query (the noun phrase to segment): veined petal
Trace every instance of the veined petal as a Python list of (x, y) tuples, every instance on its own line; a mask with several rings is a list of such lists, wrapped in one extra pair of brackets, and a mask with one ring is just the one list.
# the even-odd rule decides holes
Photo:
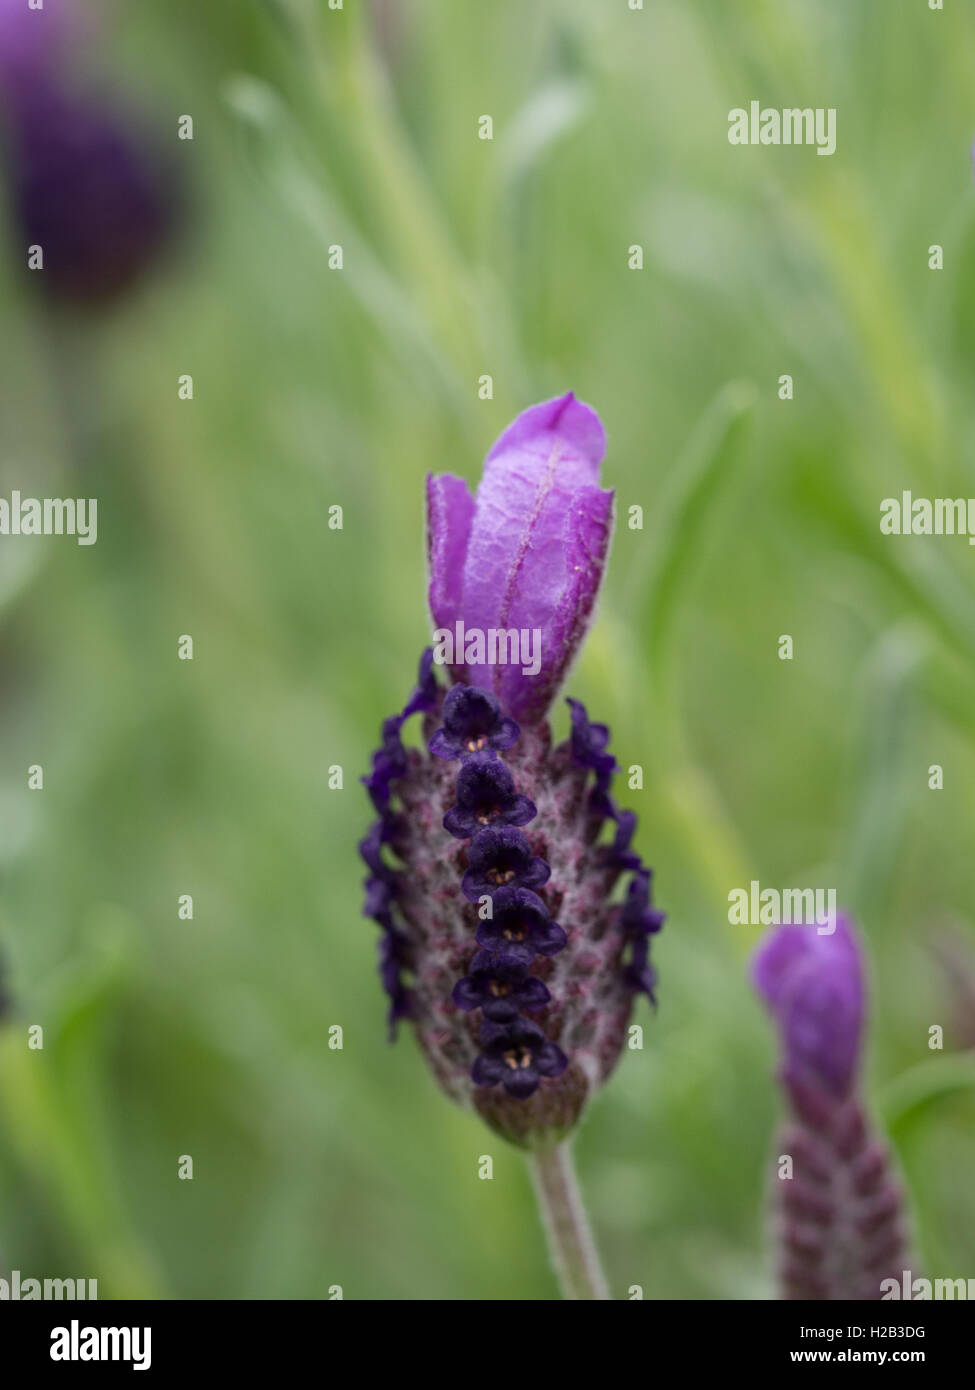
[(427, 476), (427, 531), (429, 574), (429, 605), (435, 625), (439, 628), (452, 628), (460, 614), (466, 553), (476, 504), (464, 480), (451, 474), (431, 475)]
[[(540, 669), (535, 674), (523, 674), (524, 660), (493, 666), (488, 661), (463, 667), (462, 676), (468, 683), (493, 690), (515, 718), (538, 719), (543, 715), (583, 637), (599, 585), (611, 534), (613, 494), (598, 487), (599, 466), (605, 451), (605, 435), (598, 414), (569, 394), (526, 410), (502, 435), (488, 455), (466, 544), (463, 581), (459, 595), (461, 616), (467, 630), (538, 633)], [(452, 612), (451, 604), (444, 603), (441, 611)]]

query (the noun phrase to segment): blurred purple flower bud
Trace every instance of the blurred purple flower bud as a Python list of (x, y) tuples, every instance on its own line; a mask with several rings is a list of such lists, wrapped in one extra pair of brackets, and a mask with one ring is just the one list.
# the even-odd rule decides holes
[(65, 70), (65, 53), (77, 40), (81, 25), (78, 12), (53, 0), (42, 10), (29, 10), (24, 0), (0, 0), (0, 124), (11, 191), (10, 205), (26, 247), (40, 246), (44, 265), (31, 276), (54, 302), (103, 306), (125, 293), (156, 260), (176, 224), (175, 185), (144, 132), (128, 115), (77, 89)]
[(784, 1079), (789, 1086), (813, 1084), (839, 1098), (849, 1093), (857, 1073), (864, 1006), (864, 991), (859, 947), (848, 919), (838, 916), (833, 934), (820, 934), (817, 927), (781, 925), (766, 939), (754, 961), (754, 982), (775, 1017), (782, 1038)]
[(454, 632), (457, 623), (481, 633), (521, 630), (540, 633), (540, 670), (526, 675), (521, 664), (463, 663), (463, 653), (455, 653), (454, 678), (493, 691), (512, 718), (525, 723), (543, 718), (581, 644), (592, 611), (604, 567), (612, 529), (613, 493), (598, 488), (599, 466), (605, 452), (605, 434), (597, 413), (570, 394), (527, 409), (506, 429), (488, 454), (475, 500), (464, 481), (449, 474), (429, 476), (427, 484), (431, 614), (438, 629)]
[(125, 293), (157, 259), (174, 226), (173, 190), (146, 141), (123, 116), (86, 97), (68, 96), (46, 78), (40, 78), (27, 90), (22, 90), (5, 103), (7, 153), (13, 210), (26, 246), (39, 246), (43, 252), (43, 270), (34, 277), (53, 300), (85, 305), (106, 305)]

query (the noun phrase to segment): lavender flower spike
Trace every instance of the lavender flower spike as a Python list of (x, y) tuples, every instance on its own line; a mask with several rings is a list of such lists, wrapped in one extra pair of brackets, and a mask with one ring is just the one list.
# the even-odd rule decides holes
[(884, 1146), (873, 1136), (857, 1091), (865, 1006), (860, 945), (849, 919), (839, 916), (833, 934), (820, 934), (815, 926), (782, 925), (771, 931), (754, 958), (753, 979), (780, 1029), (783, 1062), (780, 1073), (790, 1109), (790, 1122), (779, 1137), (778, 1156), (792, 1158), (791, 1177), (777, 1167), (781, 1285), (785, 1298), (825, 1300), (880, 1300), (884, 1278), (898, 1278), (907, 1265), (901, 1193)]
[[(510, 716), (522, 723), (543, 718), (583, 638), (593, 608), (607, 554), (612, 527), (613, 493), (598, 487), (599, 467), (605, 452), (605, 434), (598, 415), (571, 393), (527, 409), (504, 431), (487, 456), (483, 477), (475, 499), (461, 479), (448, 474), (427, 477), (430, 576), (429, 603), (437, 630), (451, 634), (454, 677), (492, 692)], [(535, 673), (521, 663), (491, 661), (490, 633), (538, 633), (540, 665)], [(478, 634), (483, 634), (484, 648), (477, 650)]]
[[(428, 479), (430, 602), (436, 623), (467, 630), (536, 628), (543, 636), (537, 674), (503, 659), (504, 652), (455, 653), (449, 689), (437, 681), (436, 649), (424, 657), (417, 692), (402, 713), (387, 719), (366, 785), (379, 818), (359, 848), (368, 868), (365, 912), (382, 928), (381, 974), (390, 999), (390, 1020), (409, 1019), (437, 1080), (452, 1099), (476, 1109), (492, 1128), (512, 1141), (546, 1154), (569, 1133), (620, 1057), (636, 996), (655, 988), (649, 943), (664, 919), (650, 904), (651, 875), (632, 846), (637, 818), (617, 807), (610, 791), (616, 766), (606, 725), (590, 723), (584, 705), (571, 700), (571, 737), (556, 747), (544, 715), (582, 638), (594, 602), (609, 542), (613, 494), (597, 486), (606, 437), (597, 414), (570, 394), (526, 410), (490, 450), (476, 501), (462, 481), (447, 475)], [(422, 747), (407, 749), (400, 730), (413, 712), (423, 714)], [(564, 1171), (551, 1170), (552, 1190), (562, 1190)]]

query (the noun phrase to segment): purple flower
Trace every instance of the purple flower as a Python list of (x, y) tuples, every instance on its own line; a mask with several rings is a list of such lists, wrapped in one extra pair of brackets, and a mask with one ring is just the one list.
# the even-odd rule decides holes
[(429, 602), (436, 628), (452, 632), (460, 621), (468, 632), (539, 631), (541, 650), (538, 674), (525, 674), (520, 664), (463, 663), (463, 653), (455, 653), (454, 678), (493, 691), (512, 718), (525, 723), (543, 718), (583, 638), (593, 608), (607, 554), (612, 526), (613, 493), (598, 488), (599, 466), (606, 450), (604, 430), (597, 414), (571, 393), (527, 409), (501, 436), (488, 454), (475, 500), (464, 481), (451, 475), (430, 475), (427, 485), (430, 574)]
[(485, 825), (502, 823), (516, 827), (525, 825), (537, 815), (535, 806), (526, 796), (516, 793), (512, 774), (504, 763), (479, 755), (477, 759), (469, 759), (461, 769), (457, 783), (457, 802), (444, 817), (443, 824), (450, 834), (460, 839), (469, 839)]
[(903, 1217), (903, 1199), (884, 1146), (871, 1134), (871, 1125), (857, 1093), (859, 1057), (864, 1018), (863, 971), (857, 939), (849, 919), (838, 916), (833, 934), (820, 934), (816, 926), (777, 926), (761, 945), (754, 962), (753, 979), (779, 1026), (783, 1056), (781, 1076), (789, 1103), (790, 1121), (776, 1143), (775, 1154), (791, 1159), (791, 1169), (783, 1174), (780, 1157), (776, 1161), (776, 1205), (778, 1214), (779, 1268), (783, 1296), (790, 1299), (840, 1300), (880, 1300), (883, 1282), (908, 1266)]
[(129, 290), (156, 258), (172, 232), (172, 196), (144, 141), (132, 133), (131, 123), (89, 99), (69, 98), (42, 82), (15, 102), (9, 126), (9, 151), (13, 206), (26, 245), (41, 246), (44, 258), (41, 285), (54, 298), (80, 304), (106, 304)]
[(840, 1098), (850, 1093), (857, 1073), (864, 1007), (863, 975), (858, 946), (849, 920), (839, 916), (833, 934), (820, 934), (816, 927), (785, 925), (776, 928), (759, 950), (754, 963), (754, 982), (776, 1019), (783, 1041), (783, 1078), (789, 1086), (817, 1086)]
[[(456, 683), (445, 694), (426, 655), (415, 695), (385, 726), (365, 784), (380, 818), (359, 847), (367, 866), (364, 911), (383, 932), (381, 965), (392, 1021), (407, 1017), (439, 1083), (453, 1099), (475, 1108), (494, 1130), (516, 1143), (535, 1145), (561, 1141), (610, 1074), (623, 1050), (637, 990), (654, 996), (649, 943), (664, 919), (650, 904), (650, 875), (633, 847), (637, 817), (615, 805), (611, 783), (616, 767), (606, 726), (590, 722), (584, 706), (572, 700), (572, 738), (556, 747), (544, 714), (579, 644), (594, 601), (609, 538), (612, 494), (597, 487), (605, 437), (597, 416), (570, 395), (525, 411), (491, 451), (476, 502), (460, 478), (429, 478), (430, 606), (437, 623), (516, 636), (518, 628), (538, 629), (544, 639), (536, 676), (504, 663), (500, 640), (485, 661), (466, 645), (450, 673)], [(405, 749), (401, 726), (413, 712), (422, 715), (424, 748)], [(622, 876), (632, 876), (621, 904), (614, 891)]]
[(452, 993), (453, 1002), (466, 1013), (479, 1008), (486, 1019), (499, 1023), (511, 1023), (522, 1012), (532, 1012), (544, 1007), (551, 997), (548, 989), (542, 980), (530, 974), (526, 966), (489, 950), (478, 950), (471, 964), (470, 973), (458, 982)]
[(520, 729), (514, 720), (502, 716), (499, 703), (493, 695), (476, 687), (458, 685), (450, 690), (444, 700), (443, 711), (443, 726), (432, 735), (429, 746), (431, 753), (445, 759), (464, 758), (484, 751), (501, 752), (511, 748), (519, 737)]
[(509, 1095), (520, 1099), (529, 1098), (538, 1088), (541, 1077), (556, 1078), (564, 1072), (568, 1064), (566, 1056), (557, 1045), (547, 1040), (542, 1030), (524, 1018), (514, 1025), (484, 1025), (485, 1046), (475, 1062), (472, 1074), (476, 1086), (490, 1087), (501, 1083)]
[(476, 901), (482, 896), (495, 894), (500, 888), (508, 886), (535, 889), (542, 887), (550, 876), (550, 868), (542, 859), (533, 855), (528, 840), (521, 831), (512, 827), (488, 827), (479, 831), (468, 848), (468, 869), (461, 882), (462, 891), (469, 900)]
[(559, 924), (551, 920), (543, 902), (536, 894), (525, 888), (506, 888), (496, 893), (492, 901), (492, 916), (479, 923), (476, 934), (478, 943), (513, 961), (529, 964), (536, 955), (551, 956), (562, 950), (566, 944), (566, 934)]
[(30, 277), (54, 300), (83, 305), (104, 305), (118, 298), (144, 274), (171, 236), (176, 222), (174, 183), (144, 133), (128, 114), (108, 107), (98, 96), (78, 91), (62, 68), (69, 40), (74, 41), (74, 16), (28, 10), (23, 0), (0, 0), (0, 114), (11, 190), (10, 205), (26, 247), (40, 246), (44, 265)]

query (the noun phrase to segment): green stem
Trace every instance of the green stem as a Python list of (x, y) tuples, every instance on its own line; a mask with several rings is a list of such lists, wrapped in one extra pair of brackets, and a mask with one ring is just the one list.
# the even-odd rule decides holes
[(575, 1174), (570, 1148), (567, 1142), (552, 1148), (533, 1152), (529, 1159), (533, 1182), (552, 1261), (563, 1297), (568, 1300), (604, 1301), (610, 1298), (607, 1284), (594, 1243)]

